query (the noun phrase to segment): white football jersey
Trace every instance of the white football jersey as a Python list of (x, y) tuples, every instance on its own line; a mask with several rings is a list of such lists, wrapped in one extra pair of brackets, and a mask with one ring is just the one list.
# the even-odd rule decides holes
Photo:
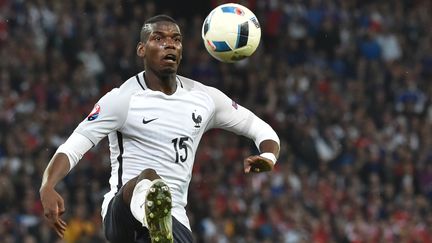
[(247, 109), (239, 105), (218, 90), (182, 76), (177, 76), (177, 90), (171, 95), (167, 95), (162, 92), (147, 88), (144, 78), (144, 71), (128, 80), (118, 88), (114, 89), (103, 96), (98, 102), (88, 117), (78, 125), (75, 131), (85, 136), (95, 145), (107, 135), (109, 140), (111, 165), (110, 190), (105, 196), (102, 207), (102, 216), (105, 216), (109, 202), (112, 198), (126, 182), (140, 174), (146, 168), (154, 169), (158, 174), (171, 188), (173, 202), (172, 215), (183, 224), (190, 229), (189, 221), (186, 215), (187, 194), (197, 147), (204, 132), (212, 128), (222, 128), (253, 139), (257, 145), (263, 140), (272, 138), (273, 134), (268, 138), (252, 132), (250, 128), (254, 121), (262, 121)]

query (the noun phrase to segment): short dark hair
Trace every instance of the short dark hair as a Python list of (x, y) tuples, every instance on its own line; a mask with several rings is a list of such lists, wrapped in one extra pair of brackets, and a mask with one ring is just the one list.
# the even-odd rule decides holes
[(155, 23), (162, 22), (169, 22), (173, 23), (177, 25), (177, 22), (171, 17), (167, 15), (162, 15), (157, 15), (150, 18), (145, 21), (141, 29), (140, 36), (140, 41), (144, 42), (148, 40), (147, 39), (152, 30), (151, 30), (150, 26)]

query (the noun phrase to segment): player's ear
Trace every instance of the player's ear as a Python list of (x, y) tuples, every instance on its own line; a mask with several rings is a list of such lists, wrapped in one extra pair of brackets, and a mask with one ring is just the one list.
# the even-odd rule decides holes
[(145, 58), (145, 44), (143, 42), (139, 42), (137, 45), (137, 54), (138, 56), (143, 58), (144, 56)]

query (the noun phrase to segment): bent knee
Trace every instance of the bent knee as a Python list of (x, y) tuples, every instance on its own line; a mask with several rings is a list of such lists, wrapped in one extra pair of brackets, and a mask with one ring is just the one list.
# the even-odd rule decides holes
[(138, 177), (138, 181), (140, 181), (144, 179), (148, 179), (152, 181), (156, 179), (160, 179), (160, 177), (154, 169), (149, 168), (142, 171)]

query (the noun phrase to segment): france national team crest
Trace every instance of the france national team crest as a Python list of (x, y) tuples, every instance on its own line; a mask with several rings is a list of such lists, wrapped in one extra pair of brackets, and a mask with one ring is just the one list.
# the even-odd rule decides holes
[(96, 104), (93, 109), (90, 113), (87, 118), (88, 121), (92, 121), (96, 119), (99, 115), (100, 111), (100, 105), (98, 104)]
[(200, 115), (196, 115), (196, 111), (195, 110), (192, 114), (192, 119), (195, 123), (195, 127), (194, 125), (195, 128), (200, 128), (202, 120), (202, 116)]

